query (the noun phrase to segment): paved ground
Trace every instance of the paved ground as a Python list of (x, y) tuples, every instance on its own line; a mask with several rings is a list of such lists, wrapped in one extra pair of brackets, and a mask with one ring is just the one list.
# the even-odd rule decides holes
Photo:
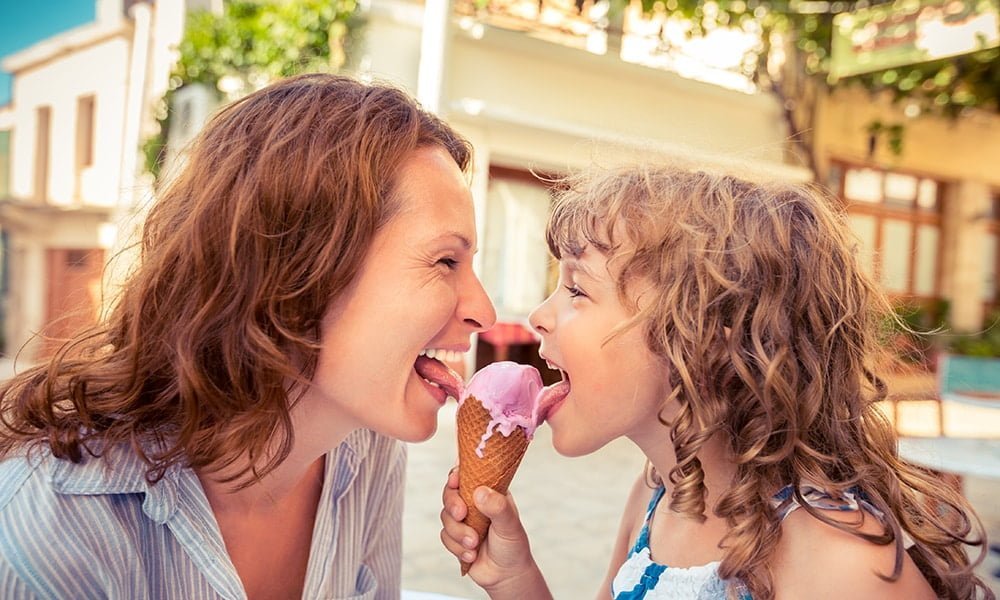
[[(593, 599), (606, 571), (612, 543), (627, 490), (643, 465), (642, 455), (630, 442), (619, 440), (591, 456), (573, 459), (562, 458), (552, 450), (546, 427), (542, 427), (533, 442), (511, 487), (532, 540), (532, 548), (556, 599)], [(458, 562), (445, 552), (439, 541), (440, 492), (447, 472), (457, 459), (454, 438), (454, 404), (442, 410), (438, 435), (426, 443), (411, 446), (404, 529), (403, 586), (407, 589), (471, 599), (486, 598), (485, 594), (468, 579), (459, 577)], [(1000, 540), (1000, 480), (965, 479), (965, 492), (980, 514), (993, 540)], [(1000, 415), (957, 409), (948, 413), (949, 435), (1000, 435)], [(934, 402), (912, 401), (901, 404), (899, 427), (906, 434), (936, 435), (936, 408)], [(994, 554), (978, 570), (985, 575), (1000, 567), (1000, 557)], [(1000, 579), (991, 579), (995, 593), (1000, 594)]]

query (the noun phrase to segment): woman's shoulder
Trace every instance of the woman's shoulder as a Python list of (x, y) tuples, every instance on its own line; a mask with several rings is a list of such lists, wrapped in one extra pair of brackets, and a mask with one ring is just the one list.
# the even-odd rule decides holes
[(782, 522), (780, 539), (776, 547), (771, 565), (777, 597), (842, 598), (846, 597), (875, 598), (893, 597), (919, 599), (936, 597), (928, 584), (904, 550), (901, 576), (895, 581), (885, 581), (893, 572), (897, 554), (896, 543), (877, 544), (862, 538), (853, 532), (878, 536), (884, 533), (883, 524), (876, 516), (865, 510), (840, 511), (836, 510), (824, 510), (820, 513), (832, 521), (845, 525), (846, 530), (820, 520), (805, 510), (795, 510)]
[[(32, 511), (32, 506), (44, 503), (52, 504), (57, 496), (56, 481), (67, 466), (73, 467), (72, 463), (55, 458), (47, 444), (37, 443), (19, 447), (7, 455), (0, 459), (0, 524), (4, 516), (14, 511), (21, 510)], [(88, 455), (84, 460), (93, 458)]]

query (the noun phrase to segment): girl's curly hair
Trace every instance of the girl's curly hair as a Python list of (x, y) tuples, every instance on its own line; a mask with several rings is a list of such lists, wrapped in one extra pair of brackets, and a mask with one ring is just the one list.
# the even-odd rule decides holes
[[(883, 534), (871, 536), (801, 503), (812, 516), (875, 544), (896, 546), (896, 562), (887, 580), (899, 578), (903, 563), (903, 531), (917, 543), (908, 553), (941, 598), (972, 598), (978, 587), (988, 599), (994, 596), (973, 573), (964, 545), (986, 547), (982, 527), (968, 502), (926, 470), (899, 458), (894, 430), (875, 404), (886, 397), (886, 384), (877, 373), (886, 363), (881, 326), (892, 313), (888, 300), (858, 261), (858, 246), (836, 201), (814, 186), (749, 182), (731, 176), (664, 166), (632, 166), (586, 173), (563, 180), (547, 230), (548, 245), (557, 258), (589, 244), (619, 265), (618, 294), (635, 316), (621, 327), (642, 327), (650, 350), (662, 359), (671, 392), (664, 402), (678, 408), (667, 424), (678, 462), (669, 474), (672, 509), (704, 520), (706, 491), (698, 451), (714, 434), (724, 435), (738, 470), (714, 511), (729, 524), (719, 576), (743, 581), (757, 600), (774, 597), (769, 563), (780, 536), (780, 522), (769, 504), (773, 494), (784, 484), (813, 483), (835, 495), (858, 485), (885, 515)], [(641, 308), (627, 291), (636, 277), (651, 285)]]

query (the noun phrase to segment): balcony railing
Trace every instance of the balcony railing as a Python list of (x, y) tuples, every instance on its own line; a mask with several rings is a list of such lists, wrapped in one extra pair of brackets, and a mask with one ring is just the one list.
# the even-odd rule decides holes
[(472, 30), (485, 25), (522, 32), (536, 38), (601, 55), (612, 54), (627, 62), (674, 72), (686, 77), (749, 93), (755, 92), (755, 87), (747, 74), (749, 61), (754, 61), (759, 39), (753, 32), (724, 28), (715, 29), (702, 38), (689, 36), (685, 20), (668, 18), (663, 10), (644, 15), (639, 2), (633, 1), (618, 18), (612, 18), (608, 0), (456, 0), (455, 7), (461, 27)]

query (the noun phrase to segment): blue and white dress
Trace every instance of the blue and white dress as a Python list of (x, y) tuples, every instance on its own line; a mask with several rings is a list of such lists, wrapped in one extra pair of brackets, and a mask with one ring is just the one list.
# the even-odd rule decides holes
[[(612, 582), (611, 590), (614, 600), (726, 600), (728, 587), (733, 587), (739, 600), (753, 600), (746, 586), (739, 580), (724, 580), (718, 575), (719, 560), (704, 565), (682, 568), (658, 564), (652, 560), (649, 544), (649, 533), (651, 520), (656, 507), (665, 494), (665, 488), (661, 486), (655, 490), (647, 508), (644, 523), (636, 542)], [(865, 510), (883, 522), (884, 516), (856, 487), (844, 492), (843, 498), (835, 499), (817, 487), (805, 484), (800, 487), (801, 496), (812, 507), (823, 510), (854, 511)], [(781, 520), (801, 505), (793, 493), (793, 487), (789, 485), (781, 489), (772, 499), (771, 504)], [(904, 533), (904, 545), (908, 548), (913, 542)]]

